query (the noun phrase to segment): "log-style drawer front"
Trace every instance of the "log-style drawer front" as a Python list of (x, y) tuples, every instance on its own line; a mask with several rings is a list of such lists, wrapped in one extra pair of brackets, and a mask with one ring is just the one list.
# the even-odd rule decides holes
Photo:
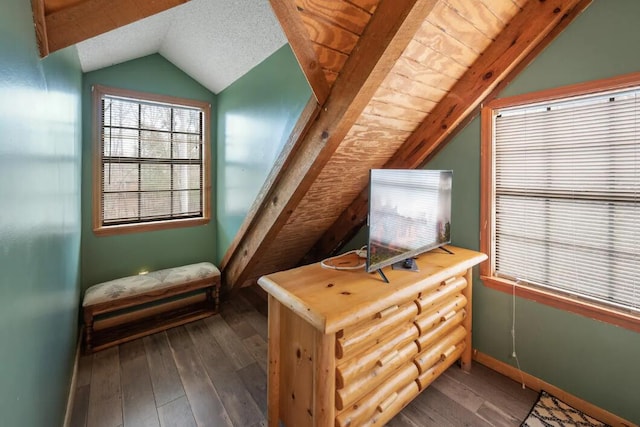
[(420, 295), (416, 300), (416, 304), (418, 305), (419, 313), (423, 313), (432, 309), (446, 299), (447, 299), (453, 295), (460, 293), (467, 285), (467, 280), (463, 277), (452, 277), (440, 283), (442, 284), (439, 287), (429, 292)]
[(365, 396), (352, 405), (344, 409), (336, 418), (336, 427), (351, 427), (360, 426), (366, 422), (370, 421), (377, 413), (392, 413), (394, 405), (402, 392), (409, 385), (414, 382), (418, 376), (418, 370), (415, 364), (411, 362), (407, 362), (406, 364), (389, 377), (387, 381), (371, 391)]
[(442, 354), (440, 360), (419, 375), (416, 381), (420, 390), (424, 390), (427, 387), (441, 374), (457, 360), (461, 357), (466, 345), (464, 341), (462, 341), (457, 344), (449, 348), (446, 352)]
[(421, 335), (425, 334), (430, 330), (439, 324), (445, 322), (454, 317), (455, 317), (456, 313), (466, 306), (468, 300), (461, 294), (457, 294), (450, 297), (431, 310), (423, 313), (416, 318), (415, 323), (419, 330)]
[(417, 381), (412, 381), (399, 392), (395, 393), (386, 400), (383, 404), (378, 406), (374, 415), (370, 420), (361, 425), (362, 427), (383, 426), (405, 407), (420, 391)]
[(415, 358), (415, 362), (421, 374), (428, 370), (441, 360), (447, 357), (451, 350), (453, 348), (466, 338), (467, 331), (461, 326), (457, 326), (453, 331), (437, 343), (429, 347), (423, 351)]
[(455, 314), (443, 322), (442, 321), (431, 329), (427, 331), (416, 339), (420, 352), (424, 351), (446, 335), (457, 326), (462, 324), (467, 315), (465, 308), (455, 312)]
[(378, 345), (382, 340), (381, 338), (390, 332), (397, 330), (398, 327), (413, 321), (417, 313), (417, 305), (412, 301), (402, 305), (395, 305), (381, 311), (372, 319), (359, 324), (357, 327), (345, 329), (337, 334), (336, 345), (336, 357), (340, 359), (345, 359), (357, 355), (359, 351), (369, 348), (374, 345)]
[(338, 360), (336, 368), (336, 388), (342, 388), (349, 384), (357, 378), (365, 373), (369, 372), (377, 366), (394, 357), (398, 350), (419, 337), (419, 332), (417, 326), (411, 322), (389, 333), (381, 339), (381, 343), (356, 357)]
[[(389, 376), (394, 374), (400, 367), (413, 360), (414, 356), (418, 354), (418, 345), (413, 341), (400, 348), (380, 357), (377, 364), (374, 368), (350, 382), (344, 387), (337, 390), (335, 398), (335, 405), (338, 410), (342, 410), (361, 398), (366, 391), (376, 388), (382, 383), (386, 381)], [(377, 351), (372, 349), (373, 353)]]

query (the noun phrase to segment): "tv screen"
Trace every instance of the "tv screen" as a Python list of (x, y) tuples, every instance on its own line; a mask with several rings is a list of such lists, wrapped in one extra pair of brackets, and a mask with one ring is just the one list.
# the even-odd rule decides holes
[(409, 259), (421, 253), (449, 243), (451, 239), (451, 205), (452, 171), (430, 170), (371, 169), (370, 174), (370, 189), (368, 222), (369, 226), (367, 257), (367, 271), (372, 272), (394, 263)]

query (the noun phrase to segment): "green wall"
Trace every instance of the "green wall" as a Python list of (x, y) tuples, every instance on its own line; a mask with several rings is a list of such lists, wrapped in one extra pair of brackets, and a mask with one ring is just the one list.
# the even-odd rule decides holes
[(203, 261), (216, 261), (215, 174), (212, 172), (212, 188), (211, 192), (212, 218), (207, 225), (166, 230), (97, 237), (92, 230), (92, 204), (93, 182), (92, 178), (93, 152), (92, 129), (93, 124), (91, 86), (95, 84), (210, 102), (212, 106), (211, 117), (211, 164), (213, 168), (216, 163), (216, 96), (158, 54), (149, 56), (84, 74), (82, 86), (83, 137), (82, 152), (83, 163), (82, 172), (82, 283), (83, 289), (100, 282), (137, 273), (141, 270), (152, 270)]
[(217, 166), (218, 184), (217, 213), (217, 254), (221, 260), (235, 236), (252, 204), (311, 94), (309, 87), (288, 44), (287, 44), (220, 93), (218, 97), (218, 161)]
[[(516, 349), (522, 370), (636, 423), (640, 423), (640, 395), (638, 389), (640, 382), (640, 334), (523, 299), (517, 298), (515, 302), (516, 318)], [(636, 54), (640, 41), (640, 30), (636, 22), (640, 14), (640, 2), (633, 0), (618, 0), (614, 2), (596, 1), (564, 32), (515, 80), (502, 92), (502, 97), (623, 74), (640, 70), (640, 56)], [(477, 118), (426, 166), (431, 169), (454, 169), (452, 236), (454, 244), (475, 249), (479, 248), (480, 124)], [(495, 358), (514, 365), (511, 355), (512, 296), (485, 287), (476, 279), (474, 288), (473, 337), (475, 347)]]
[(79, 288), (80, 209), (80, 106), (81, 72), (77, 54), (74, 48), (57, 52), (42, 61), (38, 55), (30, 2), (22, 0), (5, 0), (0, 7), (0, 425), (28, 427), (62, 425), (76, 347)]

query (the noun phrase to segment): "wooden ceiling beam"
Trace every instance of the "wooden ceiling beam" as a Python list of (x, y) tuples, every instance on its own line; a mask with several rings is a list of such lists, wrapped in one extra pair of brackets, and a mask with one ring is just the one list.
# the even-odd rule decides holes
[(45, 13), (48, 14), (71, 6), (80, 3), (85, 0), (45, 0)]
[[(449, 141), (461, 129), (478, 114), (481, 104), (495, 98), (527, 65), (529, 65), (593, 0), (530, 0), (467, 71), (446, 96), (426, 118), (424, 122), (417, 128), (385, 166), (385, 168), (404, 168), (413, 169), (421, 166)], [(334, 253), (355, 236), (366, 220), (368, 209), (369, 187), (363, 189), (350, 205), (303, 258), (303, 263), (309, 263)]]
[(320, 105), (324, 104), (328, 96), (330, 90), (330, 86), (327, 80), (320, 64), (306, 28), (294, 1), (270, 0), (271, 6), (276, 16), (279, 21), (294, 54), (317, 101)]
[(36, 39), (41, 59), (48, 56), (49, 52), (45, 14), (45, 7), (44, 0), (31, 0), (33, 17), (36, 35)]
[(86, 0), (55, 11), (49, 14), (44, 15), (44, 7), (42, 7), (43, 20), (40, 15), (40, 6), (43, 2), (39, 0), (32, 0), (34, 12), (34, 20), (42, 58), (50, 53), (72, 45), (171, 8), (185, 3), (190, 0)]
[(226, 286), (231, 287), (241, 284), (251, 277), (251, 269), (258, 261), (261, 251), (265, 250), (284, 225), (368, 103), (377, 89), (435, 4), (437, 0), (397, 0), (382, 2), (376, 11), (342, 70), (320, 112), (299, 143), (295, 144), (298, 148), (288, 163), (288, 167), (280, 170), (277, 178), (272, 179), (274, 185), (264, 193), (263, 199), (257, 202), (256, 217), (247, 219), (251, 224), (226, 253), (221, 265)]

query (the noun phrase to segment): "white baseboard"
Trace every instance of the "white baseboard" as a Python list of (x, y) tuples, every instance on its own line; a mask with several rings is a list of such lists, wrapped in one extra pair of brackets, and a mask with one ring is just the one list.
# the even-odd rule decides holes
[(515, 367), (474, 349), (473, 352), (473, 360), (506, 376), (519, 383), (523, 383), (529, 388), (538, 392), (544, 390), (560, 399), (575, 408), (605, 423), (615, 427), (638, 427), (638, 425), (633, 423), (594, 405), (559, 388), (536, 377), (525, 372), (519, 370)]
[(73, 408), (73, 403), (75, 399), (76, 388), (77, 382), (77, 375), (79, 359), (80, 355), (83, 332), (82, 328), (80, 328), (77, 343), (75, 355), (74, 360), (72, 376), (70, 386), (63, 425), (63, 427), (69, 427), (70, 425)]

